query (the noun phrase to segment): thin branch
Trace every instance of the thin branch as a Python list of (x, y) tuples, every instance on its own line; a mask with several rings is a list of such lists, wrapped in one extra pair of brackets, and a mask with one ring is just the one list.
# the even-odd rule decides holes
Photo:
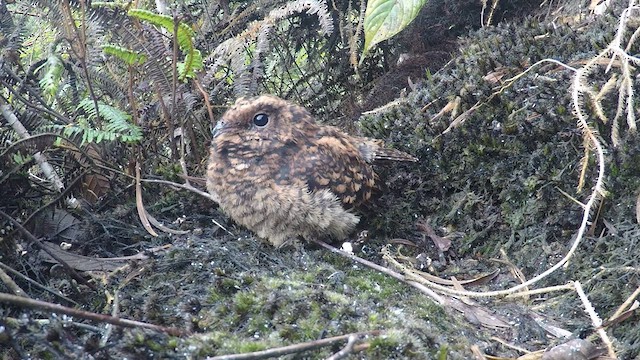
[(10, 304), (27, 308), (53, 312), (90, 320), (107, 323), (119, 326), (133, 328), (145, 328), (169, 334), (173, 336), (180, 336), (187, 335), (188, 331), (170, 327), (165, 327), (133, 320), (124, 319), (107, 315), (90, 312), (67, 307), (57, 304), (22, 297), (4, 293), (0, 293), (0, 303)]
[(354, 333), (317, 340), (266, 350), (249, 353), (224, 355), (205, 358), (208, 360), (254, 360), (280, 356), (307, 351), (322, 347), (329, 346), (342, 341), (350, 339), (351, 337), (380, 336), (383, 332), (379, 330), (374, 330), (374, 331)]
[(326, 360), (339, 360), (344, 358), (348, 356), (353, 353), (354, 347), (358, 339), (358, 337), (354, 335), (351, 335), (348, 339), (348, 341), (346, 345), (338, 352), (327, 358)]
[(6, 285), (16, 296), (25, 297), (29, 298), (25, 291), (20, 288), (6, 272), (0, 268), (0, 281)]
[[(62, 192), (64, 188), (62, 181), (54, 169), (49, 163), (46, 157), (40, 152), (36, 152), (33, 156), (36, 161), (47, 178), (54, 186), (56, 191)], [(11, 110), (11, 106), (0, 100), (0, 111), (7, 122), (20, 137), (24, 139), (30, 137), (30, 135), (24, 126), (17, 117)]]
[(591, 319), (593, 325), (597, 330), (598, 334), (607, 348), (608, 352), (608, 356), (612, 359), (618, 359), (613, 348), (613, 343), (609, 338), (604, 328), (602, 328), (602, 321), (591, 304), (582, 287), (578, 281), (574, 282), (575, 289), (584, 306), (585, 310)]
[(41, 284), (34, 280), (15, 270), (0, 261), (0, 268), (26, 281), (32, 285), (37, 287), (52, 294), (53, 295), (58, 297), (70, 303), (75, 305), (79, 305), (78, 303), (71, 299), (52, 289)]
[(407, 279), (405, 275), (401, 274), (390, 269), (361, 258), (355, 255), (338, 249), (319, 240), (313, 239), (311, 241), (335, 253), (348, 258), (373, 269), (390, 276), (398, 280), (416, 288), (430, 297), (440, 305), (443, 305), (447, 302), (442, 297), (418, 282)]

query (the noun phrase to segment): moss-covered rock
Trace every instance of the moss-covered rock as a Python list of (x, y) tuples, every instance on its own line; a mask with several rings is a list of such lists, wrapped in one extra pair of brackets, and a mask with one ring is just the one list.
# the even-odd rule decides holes
[[(585, 174), (586, 186), (581, 193), (576, 192), (584, 149), (583, 137), (571, 109), (570, 89), (573, 72), (552, 62), (541, 64), (505, 88), (507, 79), (548, 57), (578, 68), (612, 42), (621, 9), (593, 18), (577, 20), (570, 4), (552, 18), (542, 15), (479, 30), (460, 40), (460, 51), (448, 65), (422, 80), (416, 90), (394, 104), (360, 118), (361, 132), (418, 156), (419, 163), (378, 169), (386, 184), (375, 207), (366, 211), (362, 228), (369, 230), (369, 240), (358, 249), (358, 255), (383, 264), (380, 251), (387, 243), (416, 245), (394, 247), (394, 254), (422, 270), (430, 269), (443, 278), (467, 279), (501, 270), (490, 283), (473, 289), (503, 289), (518, 283), (503, 264), (489, 261), (503, 251), (528, 279), (557, 263), (567, 251), (582, 218), (582, 209), (571, 197), (584, 202), (595, 177), (595, 160), (591, 157)], [(273, 249), (225, 221), (234, 236), (211, 226), (208, 217), (221, 215), (183, 195), (170, 194), (153, 209), (159, 211), (169, 206), (194, 227), (207, 225), (199, 235), (174, 236), (171, 248), (133, 266), (134, 271), (111, 274), (104, 282), (106, 289), (118, 289), (119, 316), (190, 330), (193, 334), (179, 338), (139, 329), (114, 331), (100, 347), (93, 331), (73, 332), (59, 319), (46, 326), (32, 319), (0, 322), (0, 347), (7, 338), (17, 338), (42, 358), (54, 358), (57, 354), (78, 355), (87, 352), (101, 358), (194, 358), (262, 350), (355, 332), (381, 330), (383, 334), (362, 340), (368, 346), (355, 356), (365, 359), (469, 359), (473, 344), (488, 354), (516, 357), (519, 353), (490, 339), (493, 335), (533, 351), (553, 344), (537, 320), (539, 316), (582, 337), (590, 335), (590, 321), (573, 294), (547, 293), (522, 301), (477, 300), (476, 305), (504, 320), (507, 325), (488, 330), (472, 311), (463, 312), (439, 305), (400, 281), (308, 244), (295, 248)], [(609, 316), (639, 285), (636, 244), (640, 230), (634, 218), (640, 170), (640, 146), (635, 136), (622, 128), (621, 147), (614, 150), (608, 143), (612, 130), (594, 117), (589, 120), (607, 147), (607, 197), (594, 215), (586, 240), (567, 266), (541, 282), (540, 286), (580, 281), (603, 319)], [(634, 321), (623, 321), (610, 330), (621, 358), (630, 359), (640, 355), (640, 338)], [(442, 253), (416, 224), (419, 219), (453, 240), (450, 250)], [(322, 359), (342, 349), (344, 343), (300, 354), (295, 358)], [(615, 112), (617, 98), (614, 91), (602, 101), (610, 118)], [(91, 294), (101, 300), (93, 302), (95, 311), (110, 311), (101, 294)], [(145, 245), (145, 249), (170, 240), (163, 237)], [(607, 81), (593, 76), (594, 89)]]

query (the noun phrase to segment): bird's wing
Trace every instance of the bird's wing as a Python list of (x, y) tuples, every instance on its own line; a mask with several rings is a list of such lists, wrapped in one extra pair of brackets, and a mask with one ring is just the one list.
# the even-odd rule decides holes
[(375, 175), (372, 168), (361, 155), (356, 145), (351, 142), (352, 138), (345, 134), (335, 131), (322, 131), (313, 137), (308, 137), (299, 144), (298, 151), (291, 158), (291, 163), (286, 165), (292, 178), (305, 180), (310, 192), (328, 189), (338, 197), (345, 206), (349, 207), (357, 205), (368, 200), (371, 196), (371, 191), (375, 185)]

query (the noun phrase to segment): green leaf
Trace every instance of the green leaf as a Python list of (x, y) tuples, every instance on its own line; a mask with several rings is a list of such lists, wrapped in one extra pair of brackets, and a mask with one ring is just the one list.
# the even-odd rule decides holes
[(111, 44), (107, 44), (102, 46), (103, 51), (107, 54), (112, 55), (118, 58), (124, 62), (128, 65), (132, 66), (142, 64), (146, 61), (146, 55), (138, 53), (138, 52), (115, 45)]
[(363, 53), (361, 60), (365, 57), (366, 53), (378, 43), (394, 36), (408, 26), (415, 18), (426, 3), (427, 0), (372, 0), (368, 2), (365, 14), (364, 23), (365, 43)]
[(185, 55), (185, 62), (179, 68), (180, 72), (179, 76), (180, 80), (193, 77), (196, 70), (204, 68), (202, 57), (199, 51), (194, 46), (193, 39), (195, 34), (192, 28), (187, 24), (183, 22), (178, 22), (177, 31), (175, 25), (173, 17), (154, 13), (143, 9), (132, 9), (128, 11), (128, 15), (151, 23), (164, 28), (173, 36), (174, 32), (177, 36), (177, 41), (180, 49)]

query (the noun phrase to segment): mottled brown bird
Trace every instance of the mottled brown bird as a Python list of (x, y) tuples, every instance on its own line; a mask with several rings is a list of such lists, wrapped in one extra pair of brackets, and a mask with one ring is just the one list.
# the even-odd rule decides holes
[(307, 239), (314, 237), (329, 237), (340, 240), (346, 238), (358, 222), (360, 218), (349, 209), (369, 200), (377, 179), (371, 164), (379, 160), (406, 161), (417, 161), (414, 157), (397, 150), (386, 148), (381, 140), (348, 135), (335, 127), (316, 124), (311, 114), (304, 108), (273, 96), (261, 96), (256, 98), (240, 98), (223, 116), (214, 129), (207, 174), (207, 188), (212, 195), (219, 197), (219, 205), (233, 220), (251, 230), (275, 246), (280, 246), (286, 241), (301, 236)]

